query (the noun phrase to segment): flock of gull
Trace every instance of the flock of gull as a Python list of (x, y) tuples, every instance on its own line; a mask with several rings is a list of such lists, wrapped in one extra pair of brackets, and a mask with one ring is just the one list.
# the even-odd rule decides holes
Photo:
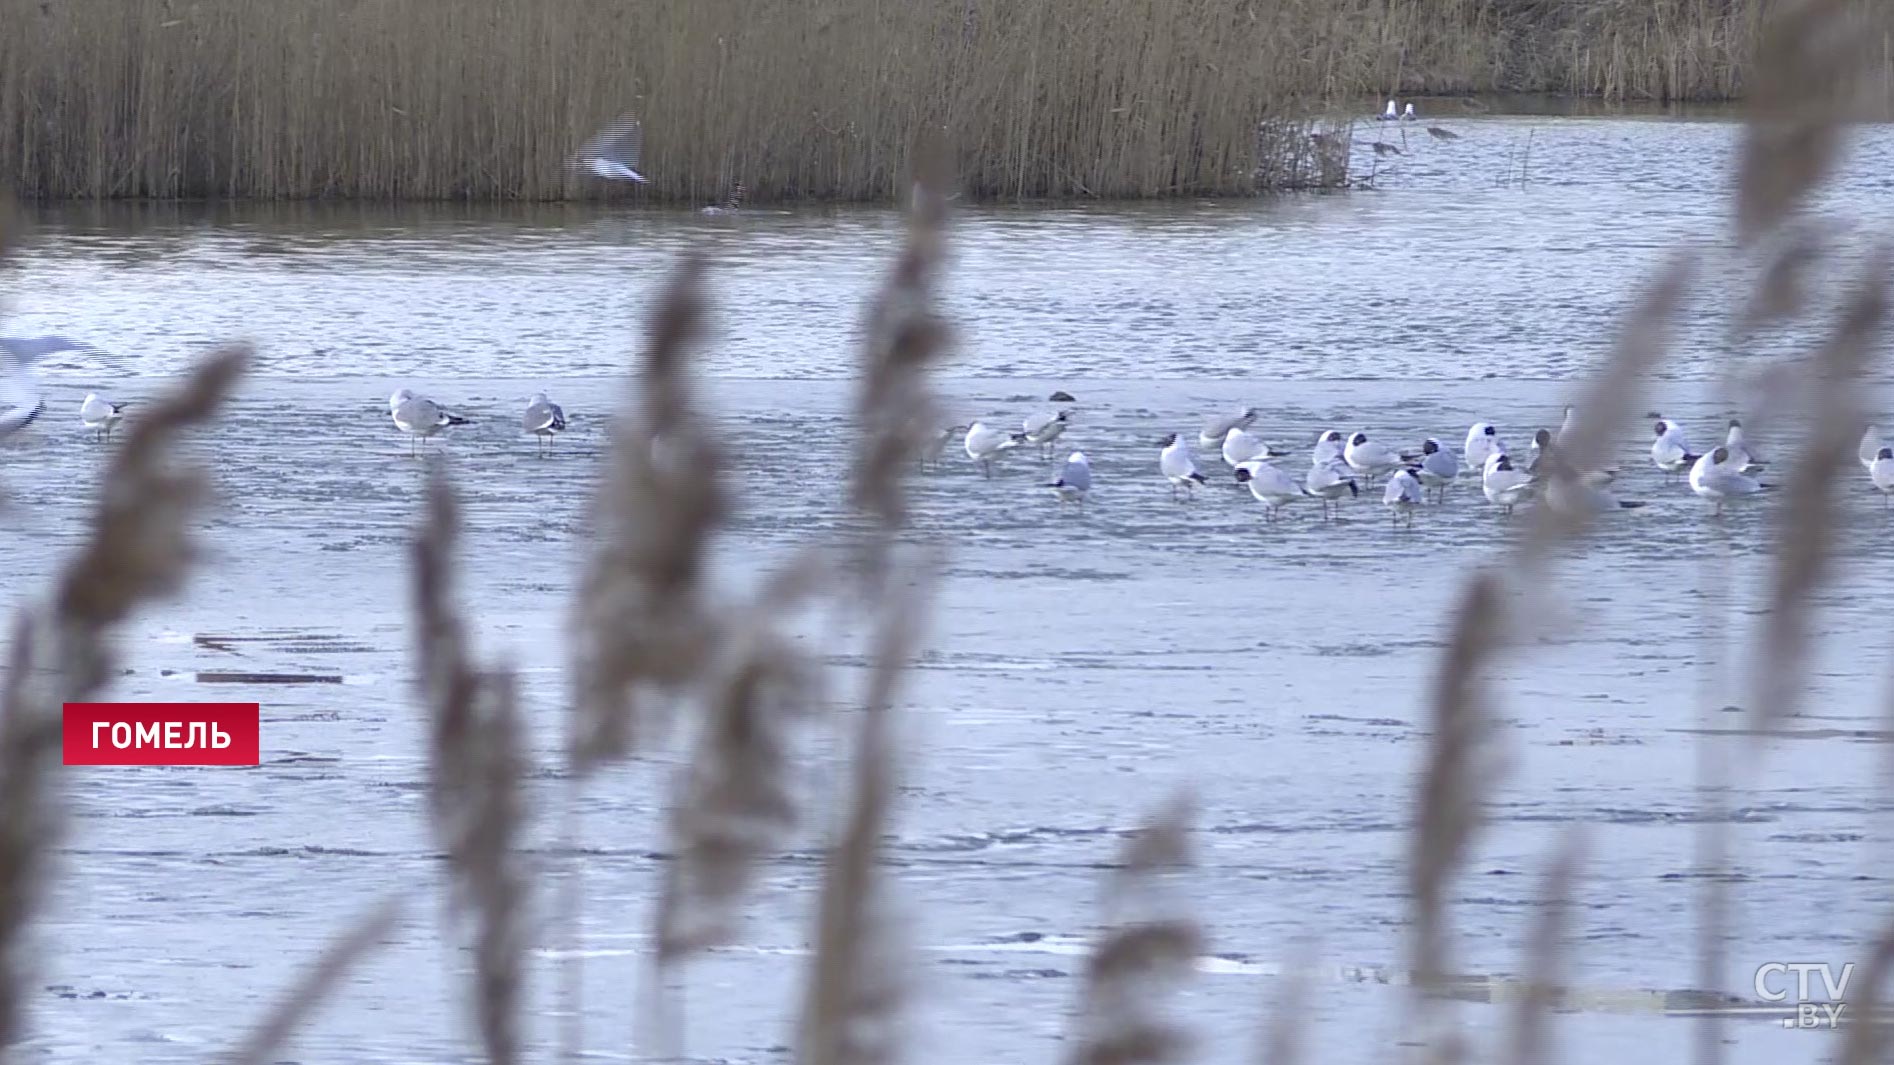
[[(1209, 419), (1197, 435), (1197, 445), (1215, 451), (1234, 477), (1264, 508), (1265, 521), (1275, 521), (1284, 507), (1300, 501), (1317, 501), (1327, 521), (1343, 502), (1379, 485), (1393, 522), (1413, 525), (1415, 510), (1430, 502), (1442, 504), (1462, 478), (1477, 478), (1484, 499), (1510, 514), (1517, 505), (1534, 501), (1566, 515), (1591, 515), (1640, 508), (1645, 502), (1618, 498), (1611, 488), (1620, 471), (1614, 467), (1554, 472), (1563, 461), (1561, 448), (1572, 432), (1574, 409), (1568, 406), (1559, 429), (1537, 429), (1525, 454), (1515, 456), (1490, 422), (1472, 424), (1458, 453), (1431, 436), (1413, 450), (1394, 447), (1363, 432), (1322, 431), (1315, 442), (1305, 471), (1298, 475), (1275, 461), (1294, 457), (1252, 432), (1260, 412), (1254, 407)], [(1747, 444), (1740, 420), (1730, 420), (1723, 443), (1699, 454), (1678, 422), (1654, 415), (1650, 460), (1668, 481), (1682, 476), (1694, 494), (1714, 504), (1716, 509), (1761, 495), (1772, 487), (1752, 475), (1764, 466)], [(937, 463), (958, 433), (966, 456), (991, 478), (995, 462), (1008, 450), (1032, 445), (1046, 458), (1074, 420), (1071, 409), (1056, 409), (1027, 415), (1018, 432), (977, 422), (943, 430), (931, 437), (922, 464)], [(1199, 468), (1188, 435), (1172, 433), (1157, 445), (1157, 473), (1167, 482), (1174, 499), (1187, 499), (1209, 479)], [(1860, 441), (1858, 458), (1885, 503), (1894, 492), (1894, 448), (1884, 446), (1878, 431), (1870, 426)], [(1049, 487), (1061, 502), (1082, 506), (1094, 484), (1090, 459), (1081, 451), (1072, 451)], [(1066, 393), (1054, 393), (1053, 402), (1070, 400)]]
[[(1537, 502), (1564, 514), (1589, 515), (1639, 508), (1644, 502), (1619, 498), (1612, 490), (1618, 468), (1566, 469), (1563, 446), (1573, 428), (1574, 409), (1567, 406), (1559, 429), (1537, 429), (1524, 455), (1514, 455), (1491, 422), (1472, 424), (1458, 453), (1434, 436), (1412, 449), (1393, 446), (1362, 432), (1321, 431), (1300, 476), (1276, 462), (1293, 456), (1252, 431), (1261, 412), (1253, 407), (1208, 419), (1196, 437), (1197, 445), (1214, 450), (1233, 476), (1264, 508), (1265, 520), (1273, 522), (1285, 506), (1310, 499), (1319, 503), (1326, 522), (1346, 500), (1379, 486), (1393, 522), (1413, 525), (1416, 510), (1430, 502), (1441, 505), (1463, 478), (1476, 478), (1484, 499), (1509, 514), (1521, 503)], [(1681, 424), (1654, 415), (1649, 460), (1668, 480), (1683, 477), (1694, 494), (1715, 504), (1716, 509), (1757, 496), (1772, 488), (1752, 475), (1764, 465), (1747, 444), (1740, 420), (1730, 420), (1722, 443), (1702, 453), (1693, 448)], [(1030, 445), (1048, 460), (1075, 418), (1069, 405), (1026, 415), (1017, 431), (980, 422), (924, 433), (921, 466), (938, 465), (956, 434), (966, 455), (990, 479), (997, 460), (1008, 451)], [(470, 421), (429, 398), (404, 387), (389, 396), (388, 411), (395, 428), (409, 437), (411, 454), (429, 438)], [(1157, 470), (1176, 499), (1187, 499), (1210, 478), (1199, 469), (1188, 435), (1174, 432), (1157, 443)], [(528, 400), (520, 419), (522, 432), (535, 438), (537, 453), (550, 453), (552, 439), (568, 427), (564, 409), (541, 391)], [(1894, 452), (1870, 426), (1859, 442), (1858, 458), (1885, 505), (1894, 494)], [(1089, 458), (1081, 451), (1072, 451), (1049, 486), (1062, 504), (1083, 506), (1095, 483)], [(107, 441), (128, 406), (89, 392), (79, 406), (79, 422), (99, 440)], [(0, 438), (25, 428), (39, 418), (44, 406), (35, 392), (0, 412)], [(58, 338), (6, 339), (0, 350), (13, 361), (12, 387), (20, 391), (26, 344), (48, 345)], [(1056, 391), (1047, 402), (1072, 404), (1071, 395)]]

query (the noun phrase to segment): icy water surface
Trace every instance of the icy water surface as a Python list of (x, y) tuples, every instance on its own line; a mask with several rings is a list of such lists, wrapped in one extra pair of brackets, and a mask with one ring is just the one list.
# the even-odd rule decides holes
[[(1380, 1061), (1401, 1037), (1406, 833), (1429, 686), (1460, 580), (1516, 534), (1469, 484), (1407, 532), (1391, 529), (1374, 493), (1325, 525), (1310, 506), (1272, 527), (1208, 452), (1199, 499), (1174, 504), (1155, 472), (1157, 440), (1232, 405), (1261, 406), (1260, 432), (1300, 455), (1320, 428), (1360, 428), (1408, 445), (1494, 420), (1517, 449), (1560, 409), (1575, 373), (1608, 341), (1619, 294), (1669, 239), (1715, 228), (1716, 163), (1638, 184), (1637, 160), (1572, 144), (1627, 140), (1684, 161), (1728, 146), (1729, 126), (1586, 121), (1540, 126), (1533, 162), (1563, 146), (1585, 161), (1518, 192), (1416, 166), (1381, 194), (1161, 210), (972, 213), (958, 229), (954, 301), (968, 344), (944, 385), (951, 418), (1013, 424), (1061, 387), (1079, 400), (1066, 440), (1092, 456), (1099, 487), (1084, 512), (1062, 511), (1042, 488), (1053, 467), (1016, 452), (988, 480), (961, 457), (914, 479), (916, 536), (949, 549), (935, 629), (901, 706), (907, 760), (887, 861), (909, 958), (917, 1062), (1053, 1060), (1079, 985), (1102, 876), (1138, 816), (1181, 787), (1197, 797), (1201, 867), (1186, 882), (1212, 951), (1175, 1013), (1201, 1032), (1203, 1061), (1246, 1061), (1283, 967), (1309, 948), (1321, 966), (1304, 1027), (1325, 1060)], [(216, 431), (193, 442), (221, 498), (203, 533), (210, 553), (184, 597), (131, 625), (116, 698), (261, 701), (265, 764), (253, 770), (68, 770), (77, 812), (33, 1005), (34, 1041), (57, 1060), (199, 1061), (231, 1040), (351, 916), (392, 888), (434, 885), (441, 865), (425, 834), (423, 722), (413, 699), (406, 573), (423, 469), (387, 422), (386, 393), (416, 385), (474, 421), (437, 443), (465, 496), (464, 595), (482, 650), (521, 667), (538, 765), (531, 797), (542, 810), (562, 802), (563, 628), (619, 378), (626, 338), (670, 251), (710, 243), (724, 315), (708, 398), (727, 434), (739, 511), (721, 553), (731, 582), (840, 526), (851, 385), (849, 333), (896, 224), (874, 213), (769, 217), (739, 225), (579, 210), (511, 219), (359, 213), (123, 230), (66, 213), (12, 281), (31, 329), (80, 334), (130, 356), (120, 378), (78, 361), (47, 374), (49, 414), (4, 451), (0, 608), (26, 602), (74, 547), (110, 446), (88, 443), (71, 415), (88, 388), (142, 401), (205, 339), (242, 330), (262, 342), (267, 361)], [(1583, 1059), (1683, 1060), (1694, 1028), (1658, 1012), (1662, 992), (1697, 988), (1699, 758), (1751, 750), (1733, 732), (1778, 511), (1756, 507), (1721, 519), (1648, 466), (1642, 424), (1622, 439), (1622, 495), (1643, 501), (1558, 564), (1550, 602), (1502, 659), (1492, 686), (1502, 723), (1493, 820), (1454, 895), (1459, 962), (1473, 974), (1517, 973), (1544, 863), (1564, 831), (1587, 833), (1569, 975), (1589, 1006), (1558, 1021)], [(1740, 773), (1729, 819), (1732, 928), (1719, 989), (1748, 994), (1758, 964), (1861, 960), (1889, 899), (1879, 706), (1888, 647), (1882, 506), (1851, 468), (1840, 581), (1821, 597), (1809, 714)], [(847, 713), (802, 758), (816, 813), (769, 867), (741, 945), (695, 964), (673, 997), (690, 1059), (787, 1061), (831, 796), (841, 769)], [(639, 1009), (654, 888), (667, 860), (657, 823), (674, 764), (667, 758), (607, 776), (582, 794), (585, 1044), (614, 1061), (657, 1052)], [(460, 1003), (467, 955), (441, 945), (439, 909), (427, 900), (300, 1038), (303, 1060), (471, 1059)], [(555, 1043), (560, 934), (545, 913), (532, 974), (529, 1040), (544, 1055)], [(1834, 1040), (1750, 1020), (1728, 1028), (1733, 1061), (1816, 1059)], [(1732, 409), (1704, 381), (1667, 380), (1649, 400), (1707, 442)], [(546, 459), (516, 430), (519, 407), (545, 386), (574, 425)], [(534, 828), (535, 886), (549, 899), (572, 873), (549, 818)], [(1724, 328), (1693, 317), (1673, 376), (1706, 377)], [(1466, 1005), (1464, 1021), (1484, 1039), (1504, 1028), (1504, 1007)], [(289, 673), (311, 684), (228, 682), (228, 673)], [(831, 655), (844, 694), (861, 663)], [(1612, 231), (1630, 212), (1665, 229)], [(1753, 442), (1768, 458), (1787, 426)]]
[[(1659, 119), (1438, 118), (1462, 138), (1439, 143), (1414, 124), (1357, 128), (1357, 174), (1373, 173), (1380, 192), (1148, 206), (965, 209), (957, 212), (949, 308), (963, 330), (958, 372), (979, 377), (1174, 378), (1560, 378), (1595, 360), (1624, 296), (1673, 245), (1726, 242), (1725, 195), (1736, 125)], [(863, 296), (900, 235), (901, 217), (886, 209), (756, 211), (728, 218), (603, 206), (478, 209), (293, 205), (231, 208), (68, 207), (43, 212), (46, 241), (27, 253), (14, 290), (19, 332), (76, 332), (118, 357), (79, 370), (147, 375), (174, 372), (200, 345), (240, 334), (265, 339), (268, 373), (302, 377), (366, 375), (531, 377), (618, 372), (630, 327), (668, 263), (685, 247), (706, 253), (727, 307), (710, 371), (737, 377), (845, 378)], [(1737, 281), (1714, 271), (1700, 286), (1706, 312), (1694, 318), (1665, 376), (1707, 379), (1724, 357), (1794, 352), (1790, 338), (1736, 346), (1709, 307), (1724, 306)], [(1894, 181), (1894, 130), (1867, 130), (1842, 168), (1832, 206), (1868, 218)], [(1381, 160), (1367, 146), (1377, 137), (1405, 150)]]

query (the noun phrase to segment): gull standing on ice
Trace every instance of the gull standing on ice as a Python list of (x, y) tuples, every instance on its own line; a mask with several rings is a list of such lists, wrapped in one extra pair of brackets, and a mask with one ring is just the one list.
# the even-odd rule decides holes
[(1563, 415), (1560, 427), (1553, 435), (1554, 443), (1564, 444), (1574, 430), (1575, 420), (1575, 407), (1571, 405), (1566, 405), (1563, 410)]
[(1882, 438), (1875, 426), (1869, 426), (1865, 430), (1858, 447), (1858, 457), (1864, 468), (1871, 471), (1881, 452), (1883, 445)]
[(1040, 412), (1027, 416), (1023, 421), (1024, 436), (1027, 442), (1037, 445), (1042, 458), (1051, 458), (1053, 442), (1066, 430), (1069, 420), (1069, 411), (1063, 410), (1054, 412)]
[(1160, 470), (1170, 484), (1174, 500), (1180, 487), (1185, 488), (1188, 494), (1198, 484), (1205, 483), (1206, 479), (1197, 469), (1183, 434), (1171, 434), (1160, 454)]
[(1444, 449), (1436, 439), (1428, 438), (1423, 442), (1421, 459), (1417, 476), (1423, 486), (1436, 489), (1439, 500), (1443, 503), (1447, 489), (1458, 479), (1461, 466), (1460, 459)]
[(1237, 465), (1234, 474), (1236, 481), (1247, 486), (1252, 496), (1265, 505), (1265, 521), (1274, 522), (1281, 507), (1308, 495), (1304, 488), (1278, 468), (1264, 461), (1254, 460)]
[(963, 447), (969, 458), (979, 463), (984, 476), (991, 478), (992, 461), (1001, 452), (1024, 442), (1024, 434), (1012, 434), (1000, 429), (987, 427), (981, 422), (976, 421), (968, 429), (964, 440)]
[(1345, 465), (1344, 456), (1346, 447), (1342, 434), (1335, 430), (1329, 430), (1320, 435), (1312, 453), (1312, 466), (1326, 466)]
[(124, 404), (116, 404), (105, 401), (93, 393), (88, 393), (81, 405), (80, 415), (83, 425), (96, 433), (99, 440), (108, 440), (113, 427), (121, 420)]
[(1497, 454), (1488, 459), (1482, 478), (1483, 492), (1490, 503), (1505, 507), (1505, 513), (1510, 515), (1514, 506), (1528, 497), (1535, 487), (1534, 479), (1528, 474), (1514, 468), (1511, 458), (1503, 454)]
[(1692, 452), (1681, 427), (1660, 418), (1653, 426), (1654, 438), (1651, 450), (1652, 461), (1659, 469), (1669, 474), (1674, 474), (1689, 468), (1700, 456)]
[(1199, 441), (1203, 447), (1217, 447), (1227, 439), (1228, 432), (1233, 429), (1248, 429), (1256, 420), (1259, 412), (1254, 408), (1246, 408), (1233, 414), (1215, 417), (1207, 421), (1200, 432)]
[(1764, 463), (1758, 459), (1745, 447), (1743, 427), (1738, 419), (1730, 419), (1725, 446), (1731, 457), (1730, 465), (1739, 472), (1746, 472), (1763, 467)]
[(1357, 432), (1350, 439), (1343, 452), (1343, 457), (1348, 467), (1365, 477), (1371, 485), (1379, 475), (1402, 465), (1406, 458), (1385, 445), (1371, 440), (1365, 433)]
[(1553, 444), (1553, 434), (1548, 430), (1542, 428), (1536, 431), (1529, 448), (1529, 454), (1526, 470), (1535, 476), (1541, 476), (1542, 465), (1548, 460), (1548, 454)]
[(1423, 503), (1422, 487), (1416, 476), (1408, 469), (1402, 468), (1397, 470), (1389, 480), (1384, 495), (1384, 504), (1391, 508), (1394, 523), (1398, 524), (1404, 519), (1411, 529), (1414, 519), (1414, 509)]
[(1725, 502), (1754, 495), (1764, 490), (1764, 486), (1754, 479), (1740, 472), (1731, 461), (1731, 456), (1726, 447), (1718, 447), (1709, 453), (1697, 458), (1689, 474), (1689, 486), (1700, 497), (1716, 502), (1716, 513), (1720, 514)]
[(1386, 104), (1385, 110), (1379, 117), (1379, 121), (1397, 121), (1399, 116), (1397, 109), (1397, 104), (1395, 100), (1389, 99)]
[(1869, 465), (1868, 472), (1873, 485), (1883, 494), (1884, 510), (1887, 508), (1889, 495), (1894, 493), (1894, 449), (1883, 447), (1878, 450), (1874, 461)]
[(1338, 502), (1343, 494), (1359, 496), (1359, 488), (1356, 480), (1348, 475), (1347, 468), (1339, 463), (1312, 465), (1305, 479), (1305, 489), (1308, 494), (1322, 500), (1324, 521), (1329, 520), (1331, 504)]
[(1555, 473), (1546, 484), (1543, 495), (1546, 503), (1553, 511), (1571, 517), (1580, 517), (1643, 507), (1645, 503), (1638, 501), (1621, 500), (1613, 493), (1596, 485)]
[(648, 180), (636, 169), (640, 164), (642, 137), (641, 122), (634, 116), (627, 113), (585, 144), (574, 159), (575, 166), (603, 179), (643, 184)]
[(448, 413), (435, 402), (403, 388), (390, 397), (391, 418), (398, 429), (410, 435), (412, 456), (417, 444), (450, 426), (467, 424), (467, 419)]
[(525, 409), (522, 421), (524, 432), (536, 435), (536, 447), (541, 440), (549, 450), (553, 435), (566, 430), (567, 424), (563, 409), (550, 401), (546, 393), (542, 391), (534, 395)]
[(1092, 484), (1089, 462), (1082, 452), (1074, 451), (1068, 458), (1059, 477), (1049, 486), (1057, 492), (1061, 505), (1067, 502), (1075, 502), (1082, 507), (1084, 499)]
[(1243, 428), (1232, 426), (1223, 438), (1221, 445), (1221, 454), (1226, 463), (1233, 467), (1255, 460), (1273, 457), (1273, 452), (1261, 438), (1247, 432)]
[(956, 435), (965, 431), (967, 426), (951, 426), (943, 428), (933, 429), (916, 427), (916, 437), (920, 440), (919, 455), (920, 468), (924, 471), (933, 466), (938, 466), (941, 462), (947, 446)]
[(1468, 469), (1476, 473), (1483, 473), (1490, 458), (1495, 455), (1503, 455), (1507, 453), (1505, 446), (1497, 435), (1496, 428), (1488, 423), (1475, 423), (1468, 432), (1463, 450), (1465, 463)]

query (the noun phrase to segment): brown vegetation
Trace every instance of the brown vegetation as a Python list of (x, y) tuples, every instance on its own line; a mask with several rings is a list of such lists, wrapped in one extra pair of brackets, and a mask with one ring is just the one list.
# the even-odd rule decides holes
[[(857, 413), (866, 448), (849, 495), (870, 526), (838, 544), (811, 545), (810, 566), (846, 553), (860, 582), (804, 581), (792, 567), (753, 601), (723, 602), (707, 585), (703, 553), (715, 546), (727, 512), (704, 470), (716, 469), (686, 359), (704, 310), (701, 269), (687, 260), (660, 301), (637, 385), (638, 412), (618, 426), (595, 516), (598, 541), (574, 624), (597, 638), (577, 656), (568, 771), (579, 787), (597, 783), (595, 770), (661, 744), (665, 718), (694, 730), (697, 754), (678, 784), (670, 826), (678, 861), (659, 912), (654, 954), (677, 958), (736, 933), (730, 915), (756, 885), (749, 866), (780, 837), (796, 804), (780, 780), (790, 727), (830, 705), (805, 673), (820, 667), (775, 640), (771, 622), (811, 597), (828, 596), (862, 617), (869, 678), (852, 714), (858, 737), (845, 807), (829, 846), (795, 1057), (810, 1065), (883, 1062), (898, 1056), (904, 985), (878, 852), (896, 809), (901, 676), (923, 641), (934, 564), (903, 552), (900, 535), (911, 411), (932, 406), (927, 376), (945, 334), (930, 305), (944, 211), (930, 179), (908, 247), (876, 305)], [(33, 968), (20, 945), (45, 906), (62, 801), (48, 766), (55, 704), (101, 691), (112, 673), (111, 631), (135, 605), (177, 589), (192, 559), (188, 528), (205, 491), (174, 455), (178, 435), (212, 416), (244, 365), (243, 351), (218, 354), (132, 430), (111, 464), (89, 538), (46, 602), (16, 620), (0, 702), (0, 1053), (13, 1049)], [(523, 892), (518, 829), (531, 818), (517, 785), (526, 760), (507, 673), (477, 670), (453, 595), (455, 517), (450, 487), (437, 477), (415, 550), (418, 688), (430, 714), (430, 811), (448, 867), (450, 897), (475, 923), (475, 1011), (491, 1062), (517, 1058)], [(1505, 735), (1489, 726), (1504, 695), (1489, 666), (1553, 586), (1547, 578), (1585, 525), (1545, 519), (1524, 530), (1509, 558), (1468, 578), (1430, 697), (1431, 742), (1413, 799), (1407, 920), (1417, 1020), (1401, 1034), (1431, 1061), (1467, 1061), (1471, 1050), (1449, 1014), (1455, 985), (1452, 907), (1477, 846)], [(1107, 881), (1103, 917), (1073, 1023), (1072, 1062), (1168, 1061), (1188, 1045), (1155, 996), (1180, 981), (1202, 949), (1201, 932), (1166, 884), (1188, 872), (1186, 807), (1178, 803), (1133, 837)], [(1773, 673), (1752, 692), (1760, 727), (1795, 714), (1811, 661), (1800, 627), (1831, 577), (1833, 480), (1861, 420), (1849, 389), (1882, 333), (1888, 262), (1870, 255), (1797, 397), (1809, 415), (1791, 467), (1813, 485), (1781, 532), (1767, 604)], [(1692, 273), (1683, 257), (1657, 274), (1633, 309), (1596, 382), (1581, 390), (1566, 476), (1589, 465), (1635, 409), (1636, 382), (1658, 364)], [(1816, 192), (1822, 168), (1767, 152), (1768, 144), (1821, 142), (1844, 93), (1819, 106), (1784, 109), (1753, 125), (1738, 198), (1754, 253)], [(1511, 1019), (1510, 1058), (1524, 1063), (1551, 1055), (1550, 1014), (1561, 1003), (1562, 929), (1584, 873), (1582, 840), (1564, 839), (1546, 873), (1545, 909), (1525, 946), (1526, 991)], [(396, 920), (394, 901), (372, 909), (242, 1042), (232, 1061), (273, 1061), (297, 1026)], [(1770, 26), (1770, 53), (1803, 70), (1829, 41), (1793, 11)], [(1894, 929), (1882, 918), (1865, 920), (1867, 996), (1880, 994), (1894, 963)], [(1851, 1025), (1841, 1061), (1879, 1060), (1889, 1033), (1869, 1018)], [(1705, 883), (1717, 884), (1724, 859), (1714, 790), (1707, 790)], [(1763, 261), (1758, 297), (1784, 316), (1812, 315), (1804, 304), (1768, 295), (1776, 272)], [(1713, 958), (1726, 912), (1710, 894), (1702, 951)], [(1279, 1024), (1267, 1044), (1276, 1062), (1295, 1051)], [(653, 620), (675, 610), (691, 622), (662, 633)], [(1718, 1059), (1714, 1019), (1705, 1022), (1705, 1061)], [(1732, 320), (1749, 320), (1754, 308), (1730, 307)], [(1784, 0), (1812, 10), (1835, 0)], [(1826, 257), (1820, 242), (1797, 254)], [(1872, 1015), (1864, 997), (1850, 1016)]]
[[(943, 136), (965, 191), (976, 198), (1121, 197), (1243, 193), (1339, 181), (1314, 163), (1305, 135), (1312, 119), (1358, 111), (1385, 94), (1539, 91), (1633, 98), (1723, 98), (1744, 93), (1762, 0), (954, 0), (898, 4), (845, 0), (770, 5), (729, 0), (616, 0), (567, 5), (504, 0), (316, 0), (270, 5), (225, 0), (0, 0), (0, 187), (47, 198), (186, 197), (540, 200), (627, 194), (574, 175), (563, 164), (592, 131), (629, 107), (642, 114), (649, 197), (715, 203), (741, 181), (756, 199), (906, 200), (916, 143)], [(1881, 11), (1868, 0), (1838, 0), (1862, 11)]]

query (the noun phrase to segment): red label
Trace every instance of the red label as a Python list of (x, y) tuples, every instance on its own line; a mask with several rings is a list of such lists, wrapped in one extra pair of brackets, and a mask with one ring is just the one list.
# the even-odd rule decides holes
[(260, 760), (260, 703), (66, 703), (63, 707), (63, 744), (65, 765), (258, 765)]

